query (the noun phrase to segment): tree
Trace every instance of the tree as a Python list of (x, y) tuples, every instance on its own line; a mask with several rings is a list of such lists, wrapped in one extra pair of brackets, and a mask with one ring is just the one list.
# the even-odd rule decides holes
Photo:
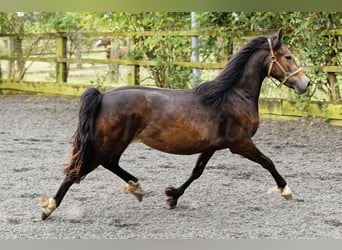
[[(5, 32), (17, 34), (22, 34), (24, 30), (24, 18), (22, 13), (1, 13), (0, 19), (2, 24), (1, 27), (1, 32), (5, 33)], [(25, 65), (25, 61), (19, 60), (14, 61), (10, 61), (9, 66), (9, 78), (13, 80), (18, 79), (22, 80), (26, 70)], [(14, 36), (10, 38), (10, 55), (16, 57), (23, 57), (23, 45), (22, 36)]]
[[(127, 57), (133, 60), (144, 60), (157, 62), (157, 66), (145, 66), (149, 73), (149, 78), (152, 78), (158, 87), (173, 88), (187, 88), (191, 78), (191, 69), (185, 67), (174, 65), (173, 62), (180, 61), (190, 61), (191, 53), (191, 42), (189, 37), (183, 36), (166, 37), (154, 36), (131, 36), (130, 52)], [(129, 13), (120, 12), (118, 13), (102, 13), (102, 18), (112, 31), (158, 31), (181, 30), (190, 30), (190, 13), (174, 12), (161, 13), (157, 12)], [(164, 64), (158, 62), (170, 62)]]

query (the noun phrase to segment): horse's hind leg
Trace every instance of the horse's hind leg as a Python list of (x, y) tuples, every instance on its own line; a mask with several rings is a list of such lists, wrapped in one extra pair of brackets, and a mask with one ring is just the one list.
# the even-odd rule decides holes
[(75, 178), (71, 178), (66, 176), (63, 181), (56, 194), (53, 198), (49, 198), (49, 197), (44, 195), (40, 197), (40, 203), (42, 211), (41, 217), (43, 221), (44, 220), (49, 217), (54, 210), (59, 206), (62, 200), (66, 193), (69, 189), (75, 182)]
[(132, 194), (141, 202), (143, 198), (144, 194), (144, 193), (137, 178), (129, 173), (123, 169), (118, 165), (118, 160), (114, 159), (104, 164), (101, 165), (125, 181), (128, 184), (124, 187), (124, 191)]
[(206, 165), (214, 153), (216, 151), (210, 151), (200, 154), (200, 155), (198, 159), (190, 177), (187, 181), (178, 188), (170, 187), (165, 188), (165, 193), (167, 197), (167, 204), (168, 204), (170, 208), (175, 208), (177, 204), (178, 199), (185, 191), (190, 185), (193, 181), (200, 177)]
[[(62, 183), (56, 193), (54, 197), (50, 197), (50, 199), (48, 196), (44, 195), (40, 197), (40, 204), (42, 212), (41, 216), (42, 220), (44, 220), (49, 217), (52, 213), (61, 203), (64, 197), (71, 186), (76, 182), (78, 178), (75, 176), (66, 175), (64, 178)], [(84, 174), (83, 172), (83, 177), (85, 176), (95, 169), (98, 165), (98, 164), (93, 161), (89, 166), (86, 172)]]

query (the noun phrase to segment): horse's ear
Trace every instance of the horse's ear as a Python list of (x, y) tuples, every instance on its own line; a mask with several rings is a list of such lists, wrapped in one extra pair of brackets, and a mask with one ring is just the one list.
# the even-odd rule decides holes
[(283, 28), (280, 28), (277, 33), (277, 37), (279, 41), (282, 40), (283, 32)]
[(276, 34), (274, 35), (273, 40), (273, 46), (277, 46), (278, 44), (282, 42), (283, 32), (283, 28), (280, 28)]

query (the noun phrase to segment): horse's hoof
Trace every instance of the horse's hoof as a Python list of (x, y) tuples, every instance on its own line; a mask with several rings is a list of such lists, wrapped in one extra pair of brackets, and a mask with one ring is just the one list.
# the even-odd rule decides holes
[(287, 200), (292, 200), (292, 192), (288, 185), (286, 185), (281, 191), (281, 195)]
[(166, 188), (165, 188), (164, 192), (166, 196), (171, 197), (175, 196), (177, 192), (177, 189), (171, 186), (170, 186)]
[(41, 218), (43, 221), (50, 216), (48, 215), (43, 212), (42, 211)]
[(144, 194), (136, 193), (133, 194), (139, 202), (142, 202)]
[(287, 200), (292, 200), (293, 199), (292, 194), (287, 194), (289, 195), (281, 195)]
[(170, 209), (174, 209), (176, 207), (178, 198), (175, 197), (178, 197), (177, 192), (178, 192), (176, 188), (170, 186), (170, 187), (165, 188), (165, 190), (164, 192), (167, 197), (166, 202)]
[(170, 209), (174, 209), (175, 208), (177, 204), (177, 200), (176, 200), (172, 197), (168, 197), (166, 200), (166, 202)]
[(282, 196), (287, 200), (291, 200), (293, 199), (292, 194), (292, 192), (288, 185), (287, 184), (284, 188), (274, 187), (269, 189), (268, 192), (269, 193), (277, 193)]

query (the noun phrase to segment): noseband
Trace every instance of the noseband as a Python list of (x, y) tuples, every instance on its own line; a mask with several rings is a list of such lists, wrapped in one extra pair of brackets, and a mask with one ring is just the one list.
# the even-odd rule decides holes
[[(271, 39), (267, 38), (270, 50), (270, 64), (268, 70), (267, 77), (269, 77), (278, 88), (280, 88), (287, 82), (289, 78), (295, 75), (301, 71), (302, 71), (302, 68), (298, 68), (298, 69), (292, 72), (287, 72), (282, 65), (278, 62), (273, 50), (272, 45)], [(275, 65), (280, 69), (284, 76), (283, 80), (281, 80), (279, 84), (276, 83), (272, 77), (271, 79), (271, 72), (274, 64)]]

